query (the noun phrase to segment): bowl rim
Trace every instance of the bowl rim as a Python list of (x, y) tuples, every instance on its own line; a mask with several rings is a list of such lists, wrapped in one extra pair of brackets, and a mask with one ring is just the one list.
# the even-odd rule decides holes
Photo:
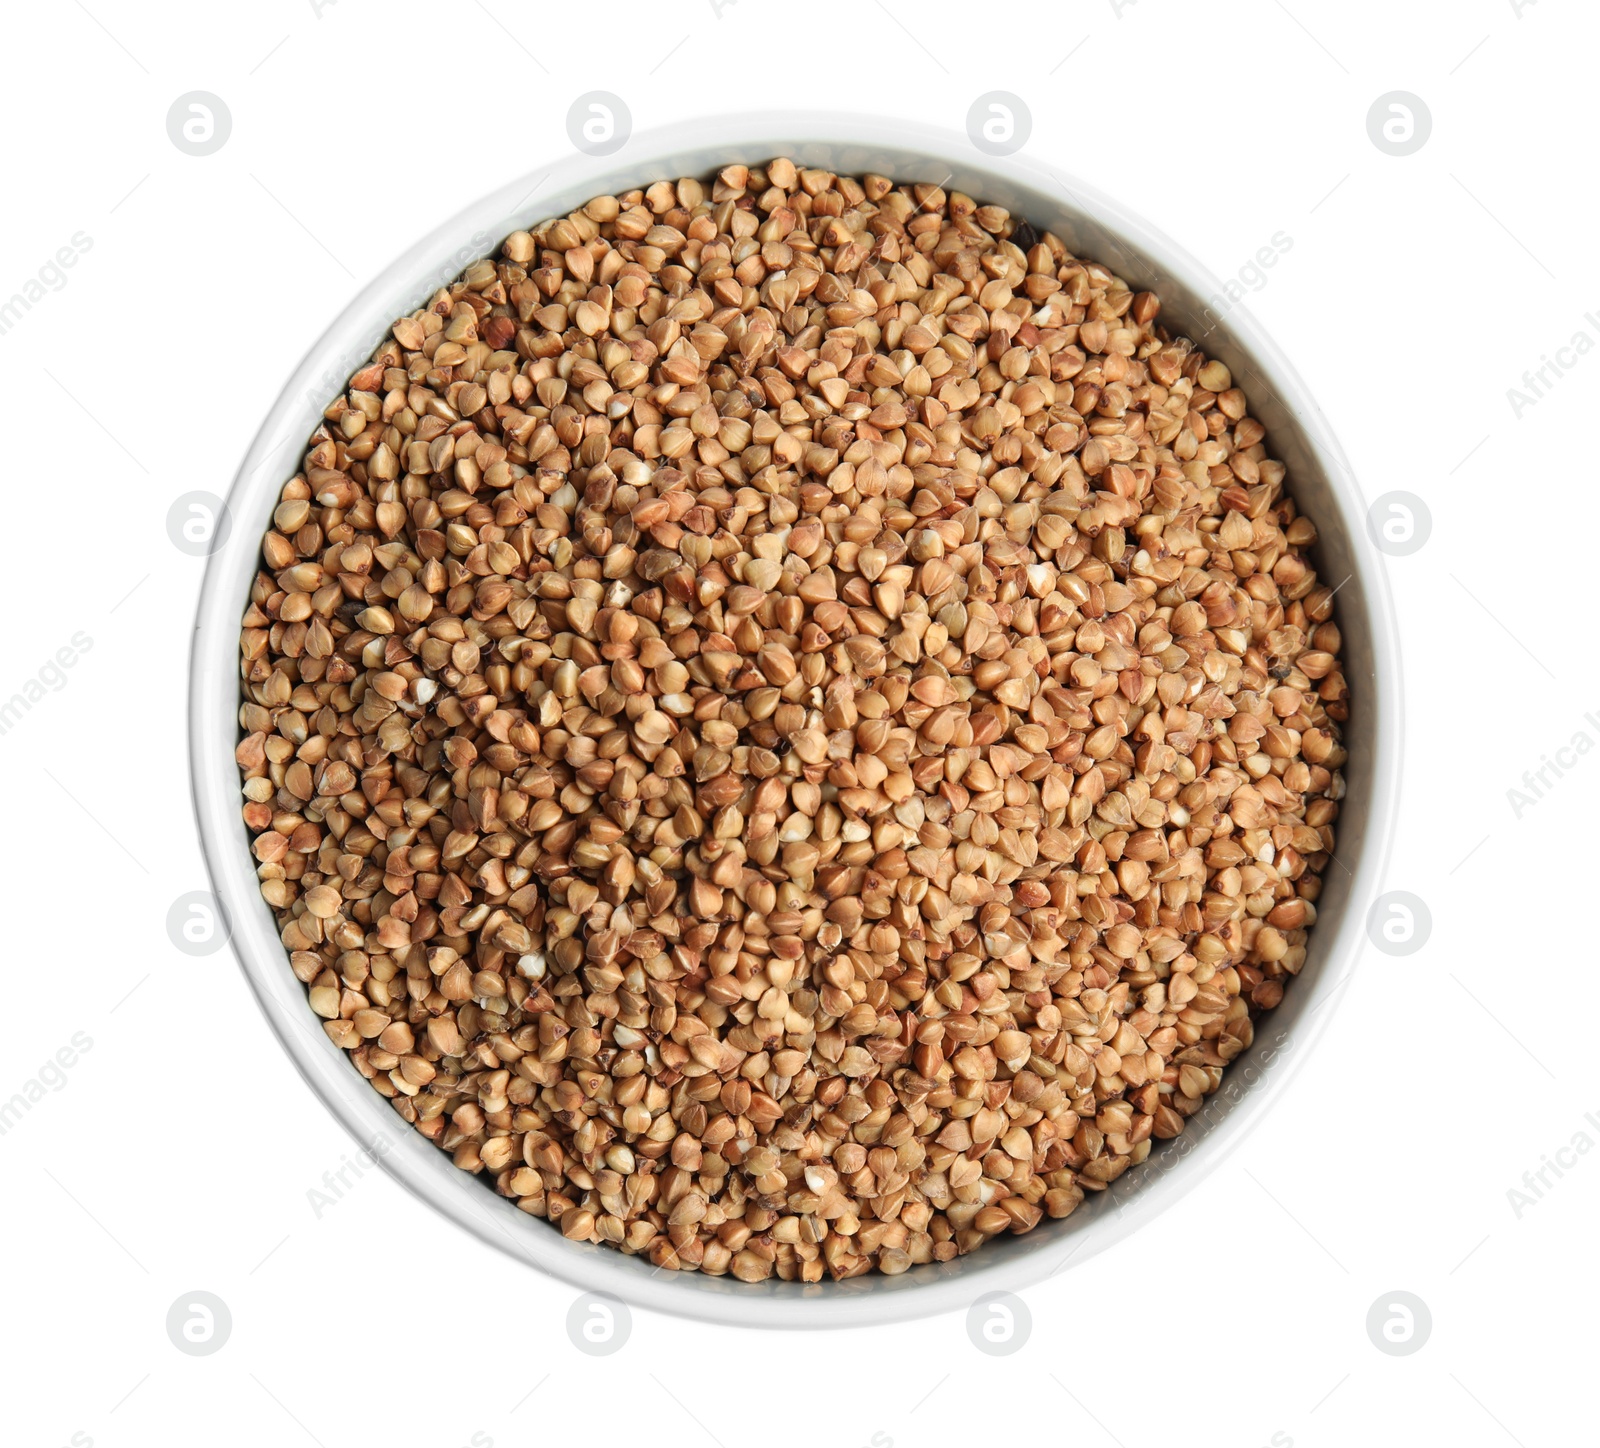
[[(728, 1326), (794, 1329), (877, 1325), (964, 1308), (995, 1291), (1020, 1291), (1111, 1246), (1150, 1221), (1215, 1170), (1280, 1097), (1329, 1024), (1363, 947), (1366, 911), (1387, 866), (1398, 808), (1404, 721), (1398, 632), (1384, 561), (1368, 535), (1364, 497), (1334, 433), (1292, 365), (1241, 302), (1213, 322), (1214, 352), (1230, 346), (1256, 364), (1314, 462), (1336, 512), (1368, 629), (1372, 727), (1365, 825), (1342, 909), (1316, 926), (1314, 959), (1286, 998), (1303, 997), (1290, 1030), (1279, 1030), (1260, 1071), (1203, 1132), (1203, 1151), (1191, 1131), (1166, 1145), (1159, 1170), (1139, 1167), (1097, 1202), (1085, 1202), (1053, 1240), (1033, 1242), (1040, 1232), (986, 1244), (979, 1252), (890, 1279), (874, 1273), (839, 1284), (742, 1283), (697, 1273), (664, 1273), (612, 1249), (571, 1242), (545, 1224), (530, 1228), (517, 1208), (456, 1169), (446, 1155), (407, 1126), (331, 1042), (309, 1011), (257, 885), (237, 804), (238, 617), (259, 550), (259, 532), (241, 524), (245, 501), (278, 493), (324, 406), (387, 334), (387, 324), (520, 225), (570, 208), (566, 192), (588, 196), (745, 160), (813, 153), (889, 152), (911, 164), (942, 163), (952, 175), (979, 175), (992, 194), (1009, 186), (1044, 193), (1126, 244), (1133, 258), (1194, 297), (1215, 297), (1223, 286), (1205, 266), (1124, 205), (1029, 155), (987, 156), (957, 133), (883, 116), (775, 111), (695, 118), (636, 133), (612, 156), (569, 155), (491, 191), (430, 230), (364, 283), (310, 345), (261, 421), (234, 476), (200, 591), (191, 641), (188, 723), (191, 794), (204, 861), (233, 952), (263, 1015), (300, 1075), (363, 1151), (409, 1192), (490, 1246), (587, 1294), (691, 1319)], [(694, 171), (674, 170), (673, 160), (693, 154)], [(372, 337), (373, 316), (387, 319)]]

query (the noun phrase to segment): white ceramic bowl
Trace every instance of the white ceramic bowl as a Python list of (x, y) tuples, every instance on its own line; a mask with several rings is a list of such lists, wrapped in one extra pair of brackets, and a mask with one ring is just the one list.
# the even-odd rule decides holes
[[(482, 198), (406, 251), (363, 290), (315, 342), (268, 412), (228, 494), (232, 530), (208, 562), (193, 640), (190, 709), (193, 790), (205, 857), (239, 960), (273, 1030), (311, 1088), (347, 1129), (396, 1179), (456, 1224), (517, 1259), (589, 1292), (604, 1292), (640, 1307), (743, 1327), (828, 1327), (879, 1324), (963, 1308), (988, 1291), (1023, 1289), (1109, 1246), (1148, 1222), (1216, 1166), (1278, 1095), (1328, 1025), (1333, 997), (1359, 954), (1366, 912), (1385, 863), (1397, 796), (1401, 700), (1397, 648), (1385, 574), (1366, 532), (1364, 502), (1326, 422), (1289, 364), (1240, 306), (1213, 318), (1220, 286), (1201, 266), (1127, 210), (1025, 155), (999, 159), (982, 155), (964, 138), (881, 118), (778, 114), (706, 119), (636, 136), (614, 157), (568, 156)], [(1351, 691), (1346, 795), (1338, 825), (1340, 866), (1327, 872), (1307, 964), (1200, 1116), (1141, 1165), (1062, 1222), (1047, 1221), (1027, 1236), (1000, 1238), (955, 1261), (837, 1283), (760, 1283), (654, 1270), (644, 1259), (568, 1241), (546, 1223), (523, 1214), (405, 1125), (326, 1037), (291, 970), (255, 878), (233, 753), (238, 736), (238, 633), (260, 543), (284, 481), (293, 475), (323, 407), (376, 348), (391, 323), (512, 231), (611, 191), (779, 156), (840, 172), (941, 184), (1008, 209), (1163, 299), (1163, 322), (1196, 338), (1227, 363), (1268, 431), (1269, 448), (1288, 465), (1288, 488), (1319, 526), (1318, 571), (1341, 585), (1337, 609)]]

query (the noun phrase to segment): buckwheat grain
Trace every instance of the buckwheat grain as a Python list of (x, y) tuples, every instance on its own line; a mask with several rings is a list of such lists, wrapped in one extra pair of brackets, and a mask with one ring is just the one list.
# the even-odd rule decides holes
[(405, 1120), (531, 1215), (666, 1266), (759, 1280), (902, 1272), (1068, 1214), (1185, 1127), (1302, 965), (1338, 812), (1347, 692), (1331, 598), (1305, 552), (1316, 539), (1227, 366), (1159, 325), (1160, 302), (997, 208), (940, 188), (828, 174), (784, 161), (622, 193), (517, 234), (406, 318), (329, 407), (274, 515), (243, 622), (240, 770), (262, 892), (323, 1028)]

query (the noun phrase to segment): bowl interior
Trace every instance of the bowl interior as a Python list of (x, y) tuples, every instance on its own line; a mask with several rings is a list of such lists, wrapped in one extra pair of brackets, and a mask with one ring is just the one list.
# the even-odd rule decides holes
[[(232, 528), (209, 562), (195, 627), (190, 702), (192, 785), (207, 864), (245, 973), (268, 1019), (303, 1076), (364, 1149), (410, 1190), (486, 1242), (585, 1290), (607, 1293), (643, 1307), (740, 1326), (814, 1327), (879, 1323), (965, 1307), (984, 1292), (1018, 1289), (1103, 1249), (1146, 1222), (1213, 1168), (1282, 1087), (1334, 1013), (1327, 1006), (1356, 958), (1365, 907), (1384, 864), (1396, 794), (1399, 722), (1396, 653), (1384, 574), (1365, 532), (1363, 504), (1336, 442), (1293, 371), (1244, 310), (1219, 301), (1220, 284), (1169, 242), (1114, 202), (1032, 160), (983, 157), (962, 137), (925, 132), (884, 119), (779, 115), (703, 121), (636, 138), (616, 157), (572, 157), (530, 174), (474, 204), (411, 248), (363, 290), (310, 350), (270, 410), (239, 470), (227, 500)], [(1000, 1238), (953, 1262), (832, 1284), (758, 1283), (658, 1271), (643, 1259), (567, 1240), (453, 1167), (447, 1156), (407, 1127), (323, 1033), (290, 969), (269, 908), (260, 898), (238, 800), (238, 630), (259, 548), (282, 484), (294, 472), (323, 408), (384, 339), (390, 324), (519, 227), (572, 209), (601, 193), (779, 156), (830, 170), (939, 184), (1005, 207), (1163, 300), (1163, 319), (1227, 363), (1268, 432), (1268, 448), (1288, 466), (1288, 490), (1319, 527), (1318, 574), (1340, 586), (1337, 609), (1352, 696), (1338, 863), (1327, 872), (1306, 966), (1185, 1132), (1062, 1221), (1047, 1221), (1025, 1236)]]

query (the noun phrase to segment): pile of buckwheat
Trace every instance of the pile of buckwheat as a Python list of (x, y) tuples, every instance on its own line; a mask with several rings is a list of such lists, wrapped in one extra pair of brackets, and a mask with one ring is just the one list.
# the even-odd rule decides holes
[(262, 891), (323, 1028), (407, 1122), (530, 1214), (665, 1267), (810, 1281), (943, 1260), (1071, 1211), (1185, 1126), (1302, 964), (1340, 800), (1346, 694), (1330, 597), (1305, 556), (1314, 539), (1226, 366), (1158, 326), (1159, 302), (1000, 209), (933, 187), (807, 171), (783, 159), (605, 197), (507, 240), (407, 317), (332, 405), (275, 512), (243, 621), (240, 768)]

